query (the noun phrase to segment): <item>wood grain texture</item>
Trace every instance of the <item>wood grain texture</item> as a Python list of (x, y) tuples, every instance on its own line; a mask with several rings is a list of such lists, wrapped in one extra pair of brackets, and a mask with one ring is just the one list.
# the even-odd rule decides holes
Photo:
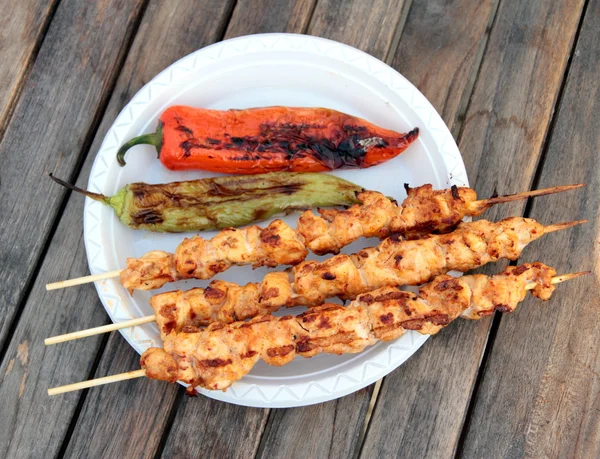
[(357, 0), (322, 0), (317, 3), (308, 31), (309, 34), (326, 38), (348, 44), (364, 51), (380, 59), (384, 60), (388, 54), (392, 45), (403, 14), (404, 0), (376, 0), (369, 2)]
[[(470, 180), (476, 184), (478, 193), (491, 194), (497, 188), (500, 192), (522, 190), (531, 184), (565, 68), (583, 5), (583, 0), (565, 0), (550, 2), (523, 2), (514, 0), (501, 2), (478, 80), (476, 84), (460, 137), (461, 147)], [(524, 208), (521, 202), (491, 210), (492, 216), (504, 215), (508, 209), (515, 214)]]
[(531, 217), (552, 221), (588, 218), (590, 223), (543, 241), (530, 250), (526, 260), (539, 260), (552, 266), (560, 273), (593, 270), (591, 275), (558, 285), (552, 299), (545, 304), (530, 297), (514, 315), (502, 317), (498, 331), (477, 398), (464, 447), (464, 457), (561, 457), (600, 458), (600, 359), (597, 354), (600, 337), (600, 210), (598, 199), (600, 192), (600, 120), (596, 114), (600, 109), (600, 89), (598, 85), (598, 63), (600, 59), (600, 44), (596, 36), (600, 23), (600, 2), (591, 0), (586, 13), (540, 178), (539, 187), (560, 183), (583, 182), (588, 186), (574, 194), (554, 196), (546, 200), (535, 199), (531, 212)]
[[(68, 444), (64, 457), (80, 458), (84, 457), (101, 458), (115, 457), (134, 458), (153, 457), (160, 442), (163, 430), (167, 424), (170, 411), (179, 387), (175, 385), (165, 385), (160, 382), (143, 379), (130, 380), (96, 388), (88, 394)], [(139, 368), (139, 357), (119, 333), (115, 333), (110, 338), (95, 377), (100, 377), (129, 371)], [(102, 305), (96, 305), (100, 310)]]
[[(55, 170), (58, 176), (68, 177), (78, 161), (79, 151), (99, 109), (106, 91), (119, 68), (119, 50), (126, 42), (141, 5), (131, 2), (103, 1), (90, 5), (65, 0), (58, 8), (4, 139), (0, 147), (5, 163), (0, 171), (3, 220), (0, 247), (3, 254), (1, 300), (4, 338), (7, 326), (19, 303), (27, 278), (33, 270), (60, 204), (61, 191), (51, 184), (45, 173)], [(88, 377), (101, 341), (97, 338), (65, 346), (45, 348), (43, 338), (69, 330), (76, 330), (106, 320), (92, 285), (60, 292), (45, 292), (44, 284), (52, 279), (78, 275), (87, 270), (85, 251), (81, 241), (83, 200), (72, 200), (57, 228), (53, 244), (49, 247), (1, 365), (0, 397), (3, 415), (0, 419), (0, 457), (39, 457), (58, 454), (81, 394), (70, 394), (66, 397), (48, 398), (46, 388)]]
[(72, 199), (57, 229), (53, 242), (49, 248), (32, 291), (26, 304), (0, 369), (0, 399), (2, 403), (2, 415), (0, 419), (0, 457), (36, 457), (57, 456), (82, 393), (74, 393), (56, 397), (47, 397), (47, 388), (86, 379), (92, 370), (95, 357), (101, 345), (101, 338), (97, 337), (56, 346), (46, 347), (43, 342), (44, 338), (68, 331), (78, 330), (104, 321), (106, 316), (92, 284), (48, 293), (43, 285), (51, 279), (75, 276), (87, 270), (85, 250), (82, 240), (82, 226), (83, 200)]
[(234, 458), (246, 459), (254, 457), (267, 419), (268, 410), (256, 408), (249, 408), (217, 401), (201, 396), (197, 398), (191, 398), (185, 397), (174, 419), (173, 426), (161, 456), (166, 458), (179, 457)]
[(1, 139), (15, 104), (26, 80), (30, 69), (57, 1), (27, 0), (16, 2), (12, 0), (0, 0), (0, 32), (0, 84), (0, 139)]
[(34, 271), (60, 208), (65, 192), (47, 178), (49, 171), (68, 179), (81, 161), (81, 150), (95, 127), (98, 111), (103, 109), (109, 88), (113, 85), (121, 63), (121, 58), (143, 1), (106, 0), (92, 3), (64, 0), (58, 8), (0, 146), (0, 156), (3, 160), (0, 176), (0, 248), (2, 255), (0, 269), (0, 348), (4, 343), (11, 324), (24, 298), (31, 275)]
[[(482, 196), (491, 195), (495, 187), (501, 193), (527, 190), (531, 184), (567, 60), (582, 3), (567, 2), (503, 2), (499, 6), (467, 113), (459, 146), (468, 169), (470, 181)], [(487, 339), (491, 320), (487, 319), (478, 322), (458, 321), (427, 342), (416, 356), (384, 380), (364, 443), (362, 457), (375, 457), (379, 455), (422, 457), (449, 457), (455, 452)], [(514, 215), (523, 215), (525, 201), (496, 207), (485, 213), (484, 218), (495, 220)], [(457, 119), (455, 98), (463, 95), (451, 92), (449, 97), (444, 97), (445, 116)], [(527, 119), (529, 132), (524, 136), (521, 128), (513, 123), (496, 122), (496, 113), (502, 113), (505, 119)], [(481, 107), (489, 103), (487, 110), (494, 119), (486, 125), (473, 126), (480, 118)], [(438, 93), (430, 77), (424, 88), (427, 97), (435, 101)], [(502, 261), (480, 271), (490, 274), (501, 271), (507, 264)], [(444, 92), (453, 74), (438, 77), (439, 92)], [(476, 45), (456, 40), (464, 46), (463, 53), (471, 54)], [(455, 61), (454, 50), (447, 54), (433, 48), (437, 59), (446, 55)], [(539, 46), (545, 39), (557, 44), (550, 51)], [(546, 237), (550, 243), (560, 236), (556, 233)], [(430, 27), (423, 29), (433, 36), (437, 35)], [(408, 31), (411, 18), (410, 12), (406, 26)], [(525, 258), (532, 248), (524, 251)], [(457, 68), (454, 62), (448, 69)], [(565, 19), (567, 12), (573, 17)], [(442, 62), (439, 68), (447, 68)], [(443, 40), (450, 45), (452, 40)]]
[(229, 23), (225, 37), (226, 39), (250, 34), (284, 32), (293, 33), (305, 33), (317, 0), (238, 0)]
[(486, 30), (495, 14), (498, 0), (475, 1), (469, 0), (437, 0), (425, 2), (412, 2), (398, 47), (391, 61), (391, 65), (423, 92), (452, 131), (458, 118), (463, 115), (461, 111), (472, 92), (472, 81), (476, 75), (481, 61), (481, 53), (487, 41)]
[[(214, 2), (208, 1), (200, 3), (193, 0), (179, 0), (175, 2), (152, 1), (147, 8), (118, 80), (104, 116), (84, 165), (78, 182), (78, 186), (85, 186), (95, 155), (106, 133), (123, 107), (143, 85), (166, 67), (182, 57), (219, 39), (223, 31), (233, 2), (220, 2), (217, 9)], [(178, 392), (183, 390), (180, 386), (142, 379), (89, 390), (75, 424), (71, 438), (66, 448), (66, 457), (113, 457), (120, 454), (124, 457), (154, 457), (159, 446)], [(101, 355), (98, 371), (90, 377), (97, 377), (124, 372), (139, 368), (139, 356), (118, 333), (113, 335)], [(79, 208), (71, 214), (71, 204), (83, 202), (81, 196), (71, 195), (63, 218), (74, 218), (80, 221), (82, 212)], [(94, 304), (102, 318), (81, 319), (86, 323), (70, 330), (86, 328), (97, 325), (107, 320), (101, 304)], [(83, 372), (69, 380), (61, 380), (60, 384), (86, 379), (88, 373)], [(75, 239), (79, 238), (76, 224), (74, 230), (66, 228), (65, 232)], [(81, 254), (82, 267), (77, 276), (87, 272), (85, 257)], [(90, 361), (95, 358), (94, 349), (90, 349), (85, 353)], [(70, 303), (70, 313), (76, 314), (77, 303)], [(74, 342), (80, 347), (87, 345), (87, 339)], [(218, 424), (207, 423), (207, 429), (216, 429)], [(224, 417), (214, 417), (213, 423), (223, 422)], [(58, 246), (61, 242), (52, 240), (51, 247)], [(194, 400), (195, 403), (204, 404), (203, 400)], [(241, 443), (233, 443), (233, 447), (240, 447)], [(196, 12), (192, 15), (186, 13), (192, 10)]]
[(336, 458), (353, 457), (359, 443), (360, 437), (373, 388), (372, 385), (347, 396), (333, 401), (301, 408), (271, 410), (268, 426), (263, 437), (261, 451), (257, 457), (266, 459), (277, 458), (322, 458), (327, 457)]

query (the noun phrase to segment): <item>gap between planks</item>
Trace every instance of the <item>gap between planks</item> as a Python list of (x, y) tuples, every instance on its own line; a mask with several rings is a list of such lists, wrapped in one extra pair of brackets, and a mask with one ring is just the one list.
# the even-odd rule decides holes
[[(104, 96), (100, 100), (99, 107), (91, 122), (79, 152), (78, 158), (74, 165), (69, 181), (74, 184), (80, 173), (96, 133), (117, 83), (120, 74), (148, 4), (150, 0), (145, 0), (130, 27), (130, 32), (124, 36), (124, 44), (119, 51), (116, 61), (114, 74)], [(3, 362), (19, 322), (25, 306), (41, 269), (44, 260), (57, 229), (61, 218), (67, 205), (71, 192), (66, 190), (60, 202), (58, 210), (52, 222), (32, 271), (24, 287), (14, 316), (8, 328), (5, 340), (0, 346), (0, 362)]]
[(308, 13), (308, 19), (306, 23), (301, 32), (301, 34), (305, 35), (308, 34), (309, 28), (317, 6), (319, 0), (313, 0), (312, 4)]
[[(141, 6), (135, 19), (130, 26), (131, 30), (125, 37), (124, 44), (120, 51), (121, 55), (116, 58), (115, 71), (105, 94), (102, 98), (97, 111), (93, 119), (79, 154), (79, 159), (75, 165), (70, 179), (73, 183), (79, 175), (87, 153), (91, 146), (95, 134), (103, 117), (124, 65), (127, 56), (130, 50), (146, 10), (149, 0), (146, 0)], [(26, 285), (14, 319), (10, 325), (8, 334), (0, 352), (0, 362), (3, 361), (25, 306), (33, 288), (34, 283), (38, 276), (44, 260), (54, 236), (69, 199), (71, 192), (66, 191), (60, 203), (59, 210), (51, 226), (33, 271)], [(82, 391), (67, 430), (61, 444), (57, 457), (63, 457), (70, 441), (88, 392)], [(105, 336), (102, 340), (87, 378), (93, 377), (100, 363), (109, 335)], [(53, 19), (56, 7), (52, 14)], [(48, 22), (46, 29), (50, 26)]]
[[(573, 58), (590, 1), (585, 0), (578, 21), (577, 29), (570, 47), (570, 51), (557, 94), (553, 103), (553, 108), (548, 126), (543, 138), (540, 157), (531, 183), (530, 190), (536, 189), (538, 187), (550, 145), (554, 129), (570, 72)], [(534, 198), (528, 198), (524, 210), (524, 217), (529, 217), (532, 209)]]
[[(530, 185), (530, 192), (538, 186), (554, 129), (563, 98), (566, 85), (570, 72), (573, 58), (590, 0), (585, 0), (578, 21), (577, 29), (570, 47), (569, 57), (565, 66), (555, 100), (553, 102), (550, 118), (542, 144), (540, 157)], [(502, 319), (502, 314), (496, 312), (492, 321), (473, 387), (471, 392), (454, 455), (456, 459), (462, 457), (467, 434), (470, 428), (470, 421), (476, 404), (479, 391), (484, 378), (488, 359), (493, 351), (496, 338)], [(534, 198), (528, 198), (523, 213), (523, 217), (528, 218), (531, 212)], [(508, 263), (514, 267), (519, 263), (518, 259)]]
[(168, 417), (163, 430), (155, 453), (153, 457), (156, 459), (160, 459), (163, 453), (172, 429), (174, 422), (176, 416), (179, 410), (182, 403), (185, 392), (185, 388), (180, 387), (176, 394), (174, 402), (169, 411)]
[(494, 28), (501, 0), (495, 0), (491, 9), (491, 13), (480, 44), (479, 45), (474, 58), (474, 66), (477, 70), (472, 70), (469, 75), (465, 89), (458, 106), (454, 125), (449, 128), (458, 145), (462, 137), (464, 121), (473, 97), (475, 85), (480, 75), (483, 64), (483, 58), (487, 50), (492, 29)]
[(395, 28), (395, 32), (393, 36), (389, 47), (384, 60), (386, 64), (391, 66), (392, 61), (398, 49), (411, 6), (412, 6), (413, 0), (405, 0), (402, 6), (402, 10)]
[(238, 0), (232, 0), (231, 4), (222, 22), (222, 27), (217, 34), (218, 36), (214, 43), (218, 43), (224, 40), (225, 38), (235, 10), (238, 4)]
[[(82, 409), (88, 394), (88, 390), (82, 390), (75, 409), (58, 451), (57, 457), (63, 458), (67, 449), (78, 421)], [(88, 379), (94, 376), (101, 362), (102, 352), (98, 352), (95, 357), (89, 373)], [(99, 349), (103, 350), (106, 346), (109, 336), (108, 334), (102, 337)]]
[(374, 388), (365, 417), (363, 425), (361, 430), (360, 435), (354, 455), (354, 459), (358, 458), (362, 451), (362, 446), (364, 442), (375, 406), (379, 395), (383, 380), (383, 378), (376, 382)]
[[(476, 82), (479, 77), (483, 62), (483, 57), (488, 46), (490, 36), (496, 20), (500, 2), (502, 0), (495, 0), (482, 38), (477, 50), (471, 70), (469, 74), (468, 83), (461, 99), (455, 119), (455, 124), (451, 128), (451, 132), (457, 143), (458, 144), (462, 135), (462, 127), (464, 119), (470, 105)], [(359, 458), (362, 453), (362, 449), (370, 426), (373, 411), (377, 403), (382, 383), (384, 378), (376, 382), (360, 437), (357, 443), (354, 458)], [(399, 34), (397, 31), (397, 42), (393, 43), (394, 51), (387, 53), (385, 62), (389, 65), (399, 45), (403, 29), (407, 19), (412, 0), (407, 0), (409, 5), (403, 13), (400, 23), (402, 30)], [(465, 420), (463, 418), (463, 429), (464, 431)], [(462, 430), (460, 439), (462, 439), (463, 432)]]
[(56, 0), (50, 6), (48, 13), (42, 22), (38, 36), (34, 45), (31, 50), (29, 58), (24, 68), (21, 76), (18, 82), (14, 88), (11, 96), (7, 102), (5, 111), (0, 121), (0, 143), (2, 140), (5, 132), (12, 118), (12, 116), (20, 98), (23, 90), (28, 80), (32, 69), (45, 38), (50, 25), (59, 6), (61, 0)]

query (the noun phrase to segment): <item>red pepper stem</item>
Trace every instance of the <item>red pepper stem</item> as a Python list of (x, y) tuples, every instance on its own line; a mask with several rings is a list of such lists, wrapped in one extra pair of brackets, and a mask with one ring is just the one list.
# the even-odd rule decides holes
[(68, 183), (56, 177), (55, 178), (51, 172), (49, 175), (52, 180), (61, 185), (73, 191), (77, 192), (86, 196), (90, 198), (110, 205), (110, 198), (102, 194), (91, 192), (87, 190), (82, 189), (74, 185)]
[(145, 134), (134, 138), (125, 143), (117, 152), (117, 159), (120, 165), (125, 167), (126, 163), (124, 159), (126, 152), (132, 147), (141, 144), (148, 144), (152, 145), (156, 148), (158, 153), (160, 154), (160, 149), (162, 142), (162, 133), (159, 124), (159, 128), (156, 133)]

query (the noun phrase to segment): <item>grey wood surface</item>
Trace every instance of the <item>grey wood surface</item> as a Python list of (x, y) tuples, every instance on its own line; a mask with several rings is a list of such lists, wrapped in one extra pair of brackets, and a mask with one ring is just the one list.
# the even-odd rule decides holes
[[(110, 458), (115, 457), (134, 458), (153, 457), (160, 444), (163, 432), (170, 422), (169, 414), (178, 394), (177, 387), (169, 385), (152, 384), (159, 381), (130, 380), (120, 384), (107, 385), (100, 390), (88, 393), (83, 402), (80, 413), (73, 421), (73, 431), (68, 439), (63, 444), (65, 451), (64, 456), (73, 458), (94, 457)], [(139, 366), (139, 356), (131, 350), (120, 334), (116, 333), (110, 337), (97, 370), (92, 373), (92, 377), (131, 371)], [(86, 345), (87, 356), (92, 357), (94, 349)], [(101, 305), (94, 302), (93, 306), (100, 310)]]
[[(43, 338), (108, 322), (92, 285), (46, 293), (44, 283), (88, 272), (82, 238), (83, 198), (66, 193), (44, 177), (48, 171), (84, 186), (96, 151), (119, 111), (148, 80), (180, 57), (223, 38), (265, 32), (307, 33), (351, 44), (391, 64), (425, 93), (457, 137), (472, 183), (481, 195), (582, 181), (589, 183), (584, 191), (499, 207), (484, 215), (491, 219), (526, 214), (548, 223), (589, 217), (589, 225), (547, 237), (526, 250), (522, 260), (539, 260), (556, 265), (561, 273), (598, 267), (599, 126), (595, 112), (599, 100), (597, 31), (600, 24), (600, 0), (571, 0), (528, 2), (521, 0), (348, 1), (334, 0), (158, 0), (81, 2), (75, 0), (0, 2), (0, 7), (13, 13), (0, 17), (0, 152), (5, 162), (0, 170), (0, 345), (1, 457), (359, 457), (598, 457), (598, 308), (596, 275), (559, 286), (550, 304), (542, 305), (535, 299), (526, 301), (514, 315), (476, 322), (457, 322), (432, 339), (404, 365), (384, 379), (380, 390), (369, 387), (341, 399), (305, 408), (268, 410), (227, 405), (207, 398), (187, 398), (179, 386), (141, 379), (52, 398), (45, 394), (49, 386), (136, 369), (139, 357), (118, 333), (44, 348)], [(485, 269), (490, 273), (502, 269), (502, 264)]]
[[(0, 247), (2, 251), (0, 270), (1, 343), (2, 352), (0, 395), (3, 416), (0, 421), (0, 457), (31, 457), (58, 453), (67, 433), (81, 394), (56, 400), (43, 396), (47, 386), (89, 374), (95, 360), (78, 346), (49, 349), (43, 347), (43, 338), (71, 327), (76, 330), (84, 324), (77, 307), (97, 303), (91, 287), (49, 296), (42, 284), (51, 277), (80, 274), (86, 265), (83, 247), (73, 245), (82, 236), (80, 231), (68, 239), (58, 230), (56, 252), (45, 247), (45, 241), (53, 231), (54, 220), (61, 212), (64, 192), (48, 182), (47, 173), (55, 170), (57, 175), (69, 178), (78, 166), (86, 136), (95, 129), (96, 119), (118, 73), (128, 38), (135, 30), (135, 22), (141, 11), (140, 3), (108, 1), (86, 5), (65, 1), (59, 4), (0, 146), (0, 152), (4, 162), (0, 172), (0, 210), (3, 216), (0, 222)], [(82, 202), (76, 213), (63, 215), (61, 227), (81, 225)], [(96, 320), (105, 320), (97, 305), (92, 310)], [(101, 341), (94, 339), (84, 345), (98, 348)], [(30, 278), (34, 274), (37, 280), (29, 291)], [(111, 15), (112, 21), (103, 21), (104, 15)], [(38, 259), (42, 262), (38, 273)], [(64, 261), (57, 267), (56, 260)]]
[(0, 65), (0, 140), (3, 135), (5, 127), (14, 109), (15, 104), (26, 81), (44, 35), (45, 30), (52, 17), (57, 1), (24, 0), (17, 2), (10, 0), (0, 0), (0, 7), (0, 31), (0, 49), (4, 65)]
[(457, 129), (464, 118), (466, 107), (472, 93), (474, 83), (479, 71), (483, 52), (488, 41), (490, 29), (498, 7), (498, 0), (489, 0), (477, 2), (470, 0), (435, 0), (433, 1), (412, 3), (396, 52), (390, 57), (392, 67), (417, 86), (433, 105), (452, 131), (458, 133)]
[[(459, 114), (455, 118), (466, 117), (457, 141), (467, 167), (471, 183), (482, 197), (491, 195), (496, 188), (502, 194), (530, 189), (553, 107), (554, 95), (558, 92), (570, 51), (569, 43), (574, 37), (582, 3), (575, 12), (569, 2), (548, 2), (545, 9), (537, 2), (500, 2), (492, 23), (476, 82), (464, 115)], [(427, 342), (416, 356), (384, 380), (364, 443), (363, 457), (374, 457), (380, 453), (388, 456), (449, 457), (459, 449), (464, 422), (468, 415), (469, 403), (486, 345), (491, 319), (484, 319), (478, 322), (457, 321)], [(523, 213), (526, 202), (494, 207), (483, 216), (493, 220)], [(538, 49), (541, 35), (558, 42), (551, 53)], [(526, 135), (518, 124), (498, 120), (499, 114), (507, 120), (527, 120), (529, 130)], [(505, 262), (486, 267), (482, 271), (492, 275), (505, 267)], [(442, 84), (452, 79), (449, 75), (438, 81)], [(399, 398), (397, 388), (407, 388)], [(577, 195), (569, 194), (570, 199), (578, 199)], [(479, 124), (477, 131), (472, 127), (473, 123)], [(399, 413), (395, 419), (390, 412)], [(530, 118), (539, 121), (529, 123)]]
[(264, 459), (277, 458), (316, 458), (327, 457), (338, 458), (351, 457), (355, 455), (359, 446), (367, 412), (373, 391), (373, 386), (369, 386), (345, 397), (333, 401), (305, 407), (286, 409), (272, 409), (269, 421), (262, 438), (261, 448), (257, 457)]
[(598, 85), (600, 2), (592, 0), (588, 7), (558, 110), (539, 178), (539, 188), (567, 182), (587, 183), (586, 188), (574, 195), (557, 195), (546, 200), (536, 199), (529, 213), (531, 217), (545, 221), (562, 221), (588, 219), (589, 223), (541, 241), (529, 250), (524, 260), (542, 260), (562, 273), (593, 270), (593, 274), (557, 286), (553, 297), (547, 304), (530, 297), (513, 316), (502, 316), (483, 377), (464, 446), (465, 457), (480, 457), (483, 450), (492, 457), (555, 457), (600, 458), (600, 359), (597, 354), (600, 338), (600, 308), (598, 272), (600, 245), (600, 135), (600, 119), (595, 115), (600, 109), (600, 89)]
[(127, 49), (127, 41), (135, 30), (135, 24), (143, 2), (108, 0), (94, 2), (89, 5), (73, 0), (64, 0), (59, 6), (50, 25), (21, 96), (16, 103), (12, 117), (0, 145), (0, 153), (3, 163), (0, 173), (0, 244), (2, 248), (2, 261), (0, 268), (0, 348), (4, 347), (12, 323), (18, 314), (56, 218), (60, 214), (65, 193), (44, 177), (50, 172), (69, 179), (78, 168), (85, 143), (96, 128), (97, 118), (102, 111)]
[(327, 38), (351, 45), (385, 61), (388, 54), (394, 51), (397, 44), (397, 38), (401, 32), (403, 19), (410, 4), (405, 0), (375, 0), (368, 2), (357, 0), (322, 0), (317, 3), (308, 31), (309, 34)]
[[(122, 108), (141, 87), (160, 71), (183, 56), (221, 39), (224, 33), (227, 19), (231, 13), (233, 2), (221, 2), (218, 9), (212, 1), (198, 2), (191, 0), (182, 0), (167, 2), (153, 0), (149, 3), (132, 46), (88, 155), (78, 182), (79, 186), (85, 186), (94, 157), (107, 131)], [(151, 381), (137, 380), (124, 385), (106, 386), (97, 391), (90, 391), (81, 408), (66, 455), (70, 457), (82, 457), (88, 454), (94, 457), (107, 457), (109, 452), (127, 451), (127, 457), (153, 457), (161, 444), (166, 427), (170, 427), (170, 414), (183, 395), (183, 389), (169, 384), (145, 384)], [(90, 376), (97, 377), (129, 371), (139, 367), (139, 357), (127, 344), (120, 334), (115, 334), (102, 351), (90, 348), (87, 359), (101, 358), (98, 370)], [(76, 205), (84, 200), (78, 195), (71, 195), (68, 202)], [(128, 404), (116, 402), (110, 410), (105, 409), (105, 404), (127, 398)], [(97, 320), (89, 320), (83, 329), (102, 324)], [(74, 228), (70, 232), (75, 239), (80, 228)], [(99, 438), (99, 442), (90, 442), (88, 435)], [(144, 425), (144, 429), (131, 429), (137, 423)], [(160, 409), (153, 403), (148, 400), (160, 400)], [(94, 307), (101, 310), (102, 306), (95, 300)], [(75, 214), (80, 220), (81, 210), (76, 209)], [(101, 441), (105, 438), (112, 438), (110, 444)], [(85, 345), (85, 340), (79, 340), (79, 346)], [(71, 381), (82, 379), (82, 373)], [(192, 15), (186, 13), (191, 10), (196, 12)], [(78, 275), (86, 273), (85, 267)], [(233, 444), (234, 449), (242, 444)], [(61, 384), (67, 383), (66, 378)]]
[(250, 34), (287, 32), (288, 33), (305, 33), (314, 10), (317, 0), (238, 0), (235, 7), (225, 35), (227, 39)]

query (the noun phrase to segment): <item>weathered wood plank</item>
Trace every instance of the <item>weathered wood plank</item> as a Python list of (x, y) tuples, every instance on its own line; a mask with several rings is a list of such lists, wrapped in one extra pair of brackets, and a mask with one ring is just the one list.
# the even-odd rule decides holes
[[(490, 195), (496, 186), (501, 193), (529, 189), (540, 153), (577, 25), (583, 2), (504, 2), (500, 4), (468, 110), (459, 144), (467, 166), (470, 180), (481, 195)], [(362, 457), (406, 456), (423, 457), (449, 457), (456, 450), (472, 387), (476, 378), (488, 334), (490, 319), (477, 323), (458, 321), (425, 344), (418, 354), (384, 380), (362, 451)], [(438, 91), (444, 93), (454, 74), (436, 77), (440, 88), (437, 92), (432, 78), (418, 71), (412, 73), (427, 78), (424, 88), (427, 97), (436, 100)], [(489, 210), (485, 216), (488, 220), (522, 214), (526, 203), (516, 203)], [(456, 121), (456, 97), (463, 97), (450, 91), (450, 97), (444, 97), (442, 110), (450, 124), (453, 117)], [(466, 2), (459, 2), (445, 10), (458, 12), (468, 10)], [(422, 29), (423, 40), (438, 34), (431, 27)], [(483, 270), (492, 274), (502, 269), (506, 263), (500, 263)], [(464, 53), (470, 55), (475, 46), (465, 43)], [(424, 52), (423, 65), (434, 62)], [(446, 54), (434, 49), (437, 60)], [(456, 18), (449, 18), (451, 26), (460, 23)], [(554, 242), (555, 235), (549, 235), (547, 239)], [(445, 39), (444, 43), (453, 44), (452, 39)]]
[(225, 35), (226, 39), (250, 34), (284, 32), (301, 33), (306, 31), (317, 0), (239, 0), (236, 5)]
[(15, 104), (26, 80), (38, 48), (58, 0), (47, 1), (33, 0), (27, 0), (16, 2), (9, 0), (0, 0), (0, 9), (3, 13), (0, 17), (0, 68), (0, 139), (1, 139)]
[[(522, 189), (531, 184), (552, 113), (583, 5), (583, 0), (564, 0), (553, 2), (523, 2), (515, 1), (501, 2), (495, 24), (461, 134), (461, 145), (470, 180), (476, 184), (478, 192), (491, 195), (495, 188), (505, 191), (508, 183), (515, 189)], [(492, 210), (489, 215), (505, 215), (508, 208), (513, 214), (524, 208), (522, 202)]]
[(540, 242), (523, 259), (527, 261), (539, 260), (556, 268), (559, 273), (593, 270), (591, 275), (559, 285), (548, 305), (533, 298), (528, 299), (516, 313), (502, 318), (477, 398), (464, 446), (464, 457), (568, 457), (591, 458), (600, 457), (600, 359), (597, 352), (600, 339), (600, 304), (597, 294), (600, 289), (600, 207), (597, 199), (600, 194), (600, 121), (596, 114), (600, 108), (600, 91), (597, 66), (600, 59), (600, 44), (596, 38), (600, 23), (600, 1), (591, 1), (587, 9), (541, 174), (539, 186), (543, 187), (558, 183), (585, 182), (587, 187), (575, 194), (555, 196), (547, 200), (534, 200), (530, 217), (551, 221), (558, 221), (587, 218), (591, 222), (574, 230)]
[(44, 41), (0, 147), (3, 164), (0, 171), (0, 245), (2, 260), (0, 266), (0, 349), (4, 344), (11, 324), (25, 296), (28, 284), (60, 208), (65, 192), (46, 178), (47, 173), (53, 171), (59, 176), (69, 178), (80, 162), (82, 147), (90, 137), (90, 130), (94, 129), (98, 112), (104, 108), (107, 93), (112, 86), (121, 64), (121, 59), (144, 1), (105, 0), (91, 4), (65, 0), (59, 6)]
[[(90, 392), (86, 398), (80, 415), (67, 447), (64, 457), (80, 458), (85, 457), (119, 457), (132, 458), (153, 457), (160, 442), (172, 406), (176, 398), (178, 387), (164, 384), (158, 381), (150, 381), (138, 379), (105, 386)], [(111, 336), (95, 376), (99, 377), (139, 369), (139, 357), (120, 334), (116, 333)], [(90, 355), (89, 349), (85, 349), (86, 354)], [(96, 304), (97, 308), (101, 309), (102, 305)]]
[(264, 458), (321, 458), (328, 457), (335, 458), (352, 457), (354, 452), (357, 448), (373, 389), (372, 385), (347, 396), (327, 403), (298, 408), (272, 410), (262, 442), (260, 453), (257, 457)]
[[(95, 155), (107, 131), (122, 108), (145, 83), (173, 62), (186, 55), (219, 39), (222, 34), (233, 2), (221, 2), (217, 5), (211, 1), (179, 0), (175, 2), (153, 1), (149, 4), (91, 148), (78, 181), (80, 186), (85, 184)], [(181, 387), (148, 380), (139, 380), (93, 389), (87, 394), (65, 452), (67, 457), (109, 457), (126, 452), (125, 457), (154, 457), (169, 420), (169, 415)], [(98, 377), (132, 370), (139, 367), (139, 355), (116, 333), (109, 341), (101, 356), (99, 367), (94, 376)], [(98, 351), (84, 340), (78, 342), (78, 348), (92, 360)], [(102, 307), (96, 299), (94, 307), (101, 311), (103, 319), (90, 317), (81, 328), (99, 325), (105, 317)], [(64, 229), (74, 237), (80, 229), (75, 224), (75, 229)], [(83, 201), (80, 196), (72, 195), (68, 203)], [(88, 375), (82, 372), (71, 381), (85, 379)], [(77, 209), (73, 218), (81, 220), (81, 209)], [(70, 217), (71, 208), (67, 207), (65, 217)], [(72, 304), (70, 313), (75, 314), (76, 305)], [(161, 403), (147, 403), (158, 399)], [(59, 385), (68, 381), (61, 378)], [(82, 267), (79, 275), (87, 269)], [(187, 13), (192, 10), (196, 12), (192, 15)]]
[(491, 23), (496, 11), (498, 0), (488, 0), (480, 2), (468, 0), (437, 0), (428, 2), (414, 2), (411, 6), (396, 53), (392, 57), (391, 65), (423, 92), (452, 130), (460, 117), (464, 115), (464, 104), (472, 92), (472, 85), (481, 61), (481, 53), (487, 41), (486, 29)]
[(2, 415), (0, 419), (0, 457), (34, 457), (57, 456), (82, 393), (75, 393), (51, 398), (46, 395), (47, 388), (87, 378), (92, 370), (96, 354), (99, 350), (102, 339), (98, 337), (47, 347), (43, 343), (44, 338), (69, 331), (82, 329), (106, 321), (106, 315), (99, 301), (94, 287), (90, 285), (48, 293), (43, 285), (52, 279), (79, 275), (88, 269), (82, 239), (82, 224), (83, 200), (72, 199), (68, 205), (41, 267), (36, 283), (27, 302), (0, 369), (0, 398), (2, 402)]
[[(31, 274), (61, 201), (61, 195), (45, 176), (49, 170), (67, 178), (77, 165), (79, 153), (106, 95), (120, 68), (120, 59), (141, 9), (142, 3), (111, 1), (96, 2), (92, 5), (64, 0), (57, 10), (0, 149), (6, 164), (1, 171), (2, 221), (1, 247), (3, 252), (1, 303), (3, 318), (3, 336), (20, 300), (27, 278)], [(46, 394), (47, 387), (78, 379), (90, 373), (101, 340), (95, 337), (84, 344), (70, 343), (59, 347), (45, 348), (42, 338), (105, 320), (93, 286), (59, 292), (45, 292), (44, 285), (49, 279), (79, 274), (87, 269), (83, 244), (77, 244), (81, 237), (83, 200), (73, 200), (55, 232), (54, 241), (40, 267), (39, 282), (34, 285), (0, 367), (0, 394), (3, 415), (0, 420), (0, 457), (38, 457), (58, 454), (81, 394), (70, 394), (65, 397), (49, 398)]]
[(404, 12), (405, 0), (377, 0), (370, 2), (366, 2), (355, 0), (325, 0), (318, 2), (308, 29), (309, 34), (327, 38), (354, 46), (380, 59), (385, 59), (394, 43), (394, 38)]
[(243, 459), (253, 457), (258, 446), (266, 422), (268, 410), (256, 408), (251, 408), (220, 402), (203, 397), (190, 399), (186, 397), (183, 401), (174, 421), (173, 428), (161, 456), (166, 458), (182, 457), (237, 458)]

